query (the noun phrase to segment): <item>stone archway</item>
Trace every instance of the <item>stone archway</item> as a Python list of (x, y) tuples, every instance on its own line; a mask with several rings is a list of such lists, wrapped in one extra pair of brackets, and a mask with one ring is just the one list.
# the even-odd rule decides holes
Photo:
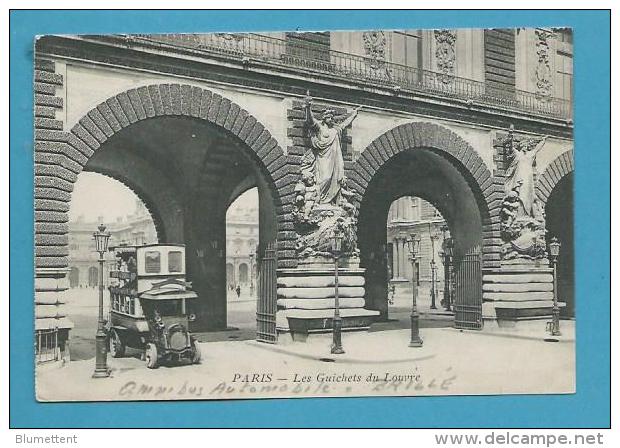
[(536, 192), (539, 199), (545, 204), (546, 204), (549, 197), (556, 186), (564, 176), (568, 175), (574, 171), (574, 154), (572, 148), (571, 150), (566, 151), (556, 158), (548, 165), (543, 173), (537, 178), (536, 187)]
[[(139, 199), (144, 206), (155, 227), (155, 234), (158, 242), (182, 243), (182, 234), (179, 235), (172, 226), (170, 217), (166, 215), (167, 210), (173, 210), (179, 207), (178, 201), (170, 191), (163, 189), (151, 189), (147, 192), (139, 182), (136, 182), (136, 177), (129, 176), (128, 173), (115, 170), (110, 167), (104, 167), (89, 163), (82, 172), (90, 172), (99, 174), (119, 182), (134, 194), (137, 199)], [(158, 205), (162, 203), (166, 204), (170, 207), (162, 207)], [(147, 171), (147, 175), (152, 173)], [(125, 161), (121, 158), (121, 162)]]
[[(103, 160), (103, 149), (112, 147), (130, 154), (134, 146), (119, 144), (123, 137), (134, 131), (134, 141), (126, 140), (121, 143), (140, 143), (139, 138), (147, 138), (150, 132), (183, 122), (196, 127), (205, 126), (222, 136), (227, 148), (233, 148), (254, 171), (266, 205), (264, 215), (273, 221), (267, 234), (270, 239), (284, 242), (295, 239), (294, 232), (288, 231), (290, 219), (286, 212), (287, 196), (294, 180), (288, 173), (287, 157), (269, 131), (248, 112), (230, 100), (208, 90), (195, 86), (180, 84), (154, 84), (122, 92), (101, 103), (88, 112), (70, 131), (37, 131), (35, 158), (35, 231), (36, 268), (65, 270), (68, 264), (68, 213), (72, 190), (78, 174), (85, 169), (108, 174), (141, 191), (142, 196), (150, 198), (151, 215), (155, 217), (171, 213), (170, 207), (165, 208), (165, 213), (158, 209), (166, 196), (173, 201), (179, 192), (171, 188), (163, 188), (163, 194), (156, 198), (143, 186), (131, 179), (131, 171), (122, 171), (120, 167), (110, 168), (108, 160)], [(188, 268), (198, 269), (200, 258), (208, 256), (219, 258), (223, 250), (219, 240), (225, 241), (225, 236), (213, 219), (224, 221), (225, 213), (213, 213), (210, 222), (218, 238), (207, 241), (205, 235), (212, 233), (195, 227), (206, 218), (202, 200), (219, 200), (214, 193), (208, 196), (207, 190), (213, 192), (219, 181), (208, 172), (213, 162), (223, 154), (216, 154), (196, 167), (196, 191), (191, 206), (186, 205), (183, 211), (184, 229), (171, 232), (163, 217), (158, 223), (166, 239), (184, 239), (187, 244), (196, 246), (196, 250), (189, 250)], [(278, 253), (280, 263), (286, 265), (295, 256), (289, 251), (283, 250)], [(168, 167), (159, 165), (152, 173), (156, 176)], [(236, 179), (232, 179), (225, 187), (232, 193)], [(225, 263), (221, 268), (222, 285), (225, 289)], [(225, 325), (225, 321), (214, 322), (214, 328)], [(179, 151), (178, 147), (170, 145), (169, 151)], [(149, 149), (144, 145), (142, 156)], [(184, 191), (185, 196), (193, 196)]]
[[(386, 225), (387, 215), (391, 202), (401, 196), (418, 196), (433, 204), (445, 218), (456, 241), (455, 251), (458, 257), (482, 251), (482, 267), (491, 268), (499, 266), (501, 245), (499, 211), (501, 196), (498, 184), (482, 159), (470, 145), (449, 129), (430, 123), (406, 123), (387, 132), (373, 141), (350, 168), (347, 173), (353, 188), (357, 193), (359, 211), (358, 238), (362, 266), (366, 268), (366, 283), (367, 305), (381, 312), (383, 318), (387, 317), (387, 269), (385, 257), (381, 256), (386, 243)], [(482, 290), (480, 285), (480, 305)]]
[(560, 155), (549, 164), (542, 174), (538, 177), (536, 187), (537, 196), (545, 206), (545, 210), (547, 230), (547, 244), (552, 237), (557, 237), (562, 244), (558, 261), (558, 298), (567, 305), (562, 310), (562, 314), (571, 317), (575, 315), (574, 271), (574, 205), (573, 201), (574, 167), (573, 150), (571, 149)]
[(105, 151), (98, 151), (92, 156), (84, 167), (83, 171), (98, 173), (120, 182), (139, 198), (147, 210), (154, 224), (158, 242), (183, 243), (183, 230), (176, 221), (176, 214), (182, 213), (182, 205), (179, 192), (170, 186), (165, 177), (145, 159), (132, 152), (120, 148), (114, 151), (107, 147)]

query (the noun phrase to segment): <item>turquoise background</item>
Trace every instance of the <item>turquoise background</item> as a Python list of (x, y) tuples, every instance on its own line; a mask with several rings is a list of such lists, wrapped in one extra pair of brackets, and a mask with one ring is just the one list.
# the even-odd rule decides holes
[[(406, 427), (608, 427), (610, 423), (610, 53), (610, 14), (606, 11), (305, 11), (242, 11), (12, 11), (10, 18), (10, 93), (10, 342), (10, 426), (19, 428), (44, 427)], [(489, 27), (532, 27), (537, 26), (568, 26), (574, 28), (575, 126), (575, 207), (577, 334), (577, 393), (572, 395), (544, 396), (491, 396), (313, 399), (135, 403), (37, 403), (34, 397), (33, 360), (33, 110), (32, 68), (34, 36), (42, 34), (71, 34), (291, 30)], [(507, 372), (506, 381), (519, 381)]]

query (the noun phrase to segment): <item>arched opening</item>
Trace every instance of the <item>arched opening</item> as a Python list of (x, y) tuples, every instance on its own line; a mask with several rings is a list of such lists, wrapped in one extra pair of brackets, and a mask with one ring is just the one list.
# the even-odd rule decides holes
[[(366, 268), (366, 307), (380, 312), (380, 320), (387, 321), (389, 316), (388, 302), (389, 278), (388, 258), (384, 255), (388, 246), (388, 230), (386, 225), (390, 208), (395, 200), (408, 196), (420, 198), (432, 206), (447, 224), (449, 234), (454, 240), (454, 259), (456, 265), (468, 255), (475, 254), (479, 257), (483, 239), (483, 219), (487, 217), (487, 209), (482, 195), (471, 176), (456, 159), (429, 148), (421, 148), (413, 150), (405, 150), (395, 155), (383, 164), (377, 171), (366, 189), (360, 205), (358, 229), (358, 245), (360, 250), (361, 266)], [(401, 244), (401, 253), (404, 276), (411, 273), (411, 267), (407, 268), (408, 259), (406, 245)], [(479, 297), (481, 301), (481, 285), (477, 285), (480, 291)]]
[(248, 284), (249, 279), (248, 272), (248, 265), (242, 262), (239, 266), (239, 280), (240, 284), (247, 286)]
[[(70, 318), (75, 325), (72, 330), (71, 359), (83, 359), (91, 357), (94, 349), (94, 341), (98, 310), (99, 255), (96, 251), (93, 233), (102, 222), (111, 234), (109, 245), (113, 246), (122, 244), (137, 245), (157, 243), (158, 237), (153, 218), (141, 198), (125, 184), (111, 177), (98, 173), (84, 171), (78, 175), (73, 189), (69, 213), (68, 251), (69, 279), (71, 288), (66, 297)], [(114, 263), (112, 253), (106, 253), (105, 257), (104, 270), (104, 288), (109, 284), (108, 272), (110, 264)], [(103, 302), (107, 314), (108, 302), (107, 297)]]
[(437, 326), (450, 324), (452, 315), (451, 308), (444, 303), (444, 290), (449, 294), (449, 286), (447, 292), (444, 270), (444, 260), (442, 250), (444, 243), (450, 236), (443, 216), (432, 204), (418, 197), (404, 196), (393, 201), (389, 209), (387, 221), (387, 251), (386, 255), (388, 279), (388, 313), (391, 326), (398, 326), (395, 321), (405, 326), (409, 325), (412, 302), (412, 287), (414, 268), (410, 255), (408, 240), (415, 236), (420, 238), (420, 250), (415, 263), (416, 282), (418, 289), (417, 304), (424, 326)]
[[(254, 266), (257, 248), (256, 242), (259, 238), (259, 193), (257, 188), (250, 188), (236, 197), (228, 208), (226, 215), (226, 261), (231, 270), (230, 278), (227, 271), (228, 290), (227, 317), (228, 331), (222, 337), (228, 339), (254, 339), (256, 332), (256, 326), (257, 296), (256, 291), (257, 281), (256, 277), (250, 277), (250, 265)], [(209, 338), (218, 338), (214, 334)]]
[[(120, 180), (138, 193), (153, 216), (160, 243), (181, 243), (186, 245), (187, 276), (199, 297), (194, 303), (193, 313), (197, 316), (190, 329), (197, 333), (205, 331), (223, 330), (227, 328), (227, 290), (231, 280), (227, 270), (226, 213), (231, 202), (245, 188), (256, 187), (259, 234), (255, 235), (258, 251), (276, 238), (276, 189), (264, 165), (253, 149), (231, 132), (209, 121), (187, 116), (161, 116), (144, 119), (131, 124), (110, 136), (86, 163), (84, 170), (99, 172)], [(238, 272), (233, 272), (233, 282), (237, 281)], [(278, 148), (272, 148), (274, 155)]]
[(566, 306), (562, 310), (562, 314), (568, 317), (574, 317), (575, 313), (574, 282), (574, 244), (573, 209), (573, 173), (569, 172), (555, 186), (547, 200), (545, 209), (547, 229), (547, 244), (552, 237), (557, 237), (561, 244), (560, 254), (558, 260), (557, 271), (558, 279), (558, 298), (560, 302), (565, 302)]

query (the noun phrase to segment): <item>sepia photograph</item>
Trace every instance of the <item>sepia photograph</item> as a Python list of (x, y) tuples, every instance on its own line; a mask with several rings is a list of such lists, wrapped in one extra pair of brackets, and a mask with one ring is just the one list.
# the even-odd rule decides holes
[(37, 36), (34, 46), (34, 370), (36, 398), (40, 402), (258, 399), (273, 398), (533, 394), (572, 394), (576, 392), (575, 322), (576, 318), (573, 218), (574, 131), (573, 112), (573, 30), (558, 23), (558, 27), (283, 31), (179, 34), (49, 34)]

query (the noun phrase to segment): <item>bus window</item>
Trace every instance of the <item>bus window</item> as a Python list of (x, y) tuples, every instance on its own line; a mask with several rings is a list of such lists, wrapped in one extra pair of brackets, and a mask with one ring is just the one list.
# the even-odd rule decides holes
[(158, 300), (156, 306), (157, 311), (159, 312), (161, 316), (180, 316), (183, 312), (183, 300), (175, 299), (169, 300)]
[(182, 251), (170, 251), (168, 254), (168, 272), (173, 273), (182, 272)]
[(149, 251), (145, 253), (145, 273), (160, 273), (161, 267), (161, 257), (160, 252), (156, 251)]

